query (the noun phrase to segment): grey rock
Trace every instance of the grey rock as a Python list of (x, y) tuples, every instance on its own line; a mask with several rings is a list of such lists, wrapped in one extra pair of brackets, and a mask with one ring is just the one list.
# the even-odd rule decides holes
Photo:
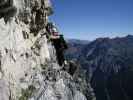
[[(57, 61), (54, 47), (53, 46), (47, 39), (45, 33), (46, 33), (45, 26), (46, 25), (48, 21), (48, 17), (52, 12), (52, 8), (49, 0), (11, 0), (13, 2), (7, 7), (4, 6), (9, 3), (10, 0), (2, 0), (0, 2), (0, 7), (4, 8), (0, 11), (0, 33), (1, 31), (0, 38), (0, 55), (1, 53), (0, 62), (1, 62), (0, 71), (1, 78), (0, 83), (0, 100), (86, 100), (84, 93), (77, 88), (77, 85), (74, 80), (74, 77), (69, 74), (69, 72), (65, 71), (62, 67), (57, 64)], [(10, 15), (11, 19), (6, 21), (5, 18), (9, 16), (7, 15)], [(15, 10), (11, 10), (13, 7)], [(10, 10), (10, 13), (8, 13), (8, 10)], [(3, 12), (6, 15), (2, 15)]]

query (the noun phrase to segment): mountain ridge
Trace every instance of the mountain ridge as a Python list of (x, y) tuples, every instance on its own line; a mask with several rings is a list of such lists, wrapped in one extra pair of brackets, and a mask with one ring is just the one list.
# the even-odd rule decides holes
[(96, 95), (97, 100), (131, 100), (133, 99), (132, 94), (133, 89), (131, 84), (133, 83), (133, 71), (132, 73), (133, 65), (133, 35), (129, 35), (125, 37), (107, 38), (99, 38), (91, 42), (83, 47), (82, 50), (78, 51), (80, 52), (80, 55), (76, 58), (74, 58), (81, 62), (80, 63), (85, 70), (87, 71), (89, 79)]

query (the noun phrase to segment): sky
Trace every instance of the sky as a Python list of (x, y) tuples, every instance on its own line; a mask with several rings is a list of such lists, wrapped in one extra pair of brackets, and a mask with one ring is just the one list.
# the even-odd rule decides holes
[(57, 26), (59, 30), (66, 38), (88, 40), (93, 40), (100, 37), (119, 37), (123, 36), (128, 35), (128, 34), (133, 35), (133, 0), (50, 0), (52, 1), (54, 10), (54, 14), (50, 17), (50, 21), (53, 21)]

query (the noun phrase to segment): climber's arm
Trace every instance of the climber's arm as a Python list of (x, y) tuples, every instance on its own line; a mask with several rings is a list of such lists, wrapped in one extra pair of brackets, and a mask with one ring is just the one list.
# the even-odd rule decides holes
[(51, 34), (50, 39), (59, 39), (61, 37), (59, 36), (54, 36), (52, 35)]

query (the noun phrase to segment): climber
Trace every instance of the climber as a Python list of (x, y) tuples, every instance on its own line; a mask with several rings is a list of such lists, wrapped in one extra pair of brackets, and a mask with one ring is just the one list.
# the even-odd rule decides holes
[(64, 39), (63, 35), (60, 35), (57, 29), (53, 23), (48, 23), (46, 27), (46, 31), (48, 32), (47, 36), (52, 42), (56, 50), (57, 59), (60, 66), (62, 66), (64, 64), (65, 60), (64, 55), (64, 51), (68, 48), (67, 45), (66, 41)]
[(12, 17), (16, 14), (17, 10), (17, 9), (13, 4), (13, 0), (4, 0), (0, 2), (0, 18), (4, 17), (4, 20), (7, 22), (10, 18), (11, 17)]

